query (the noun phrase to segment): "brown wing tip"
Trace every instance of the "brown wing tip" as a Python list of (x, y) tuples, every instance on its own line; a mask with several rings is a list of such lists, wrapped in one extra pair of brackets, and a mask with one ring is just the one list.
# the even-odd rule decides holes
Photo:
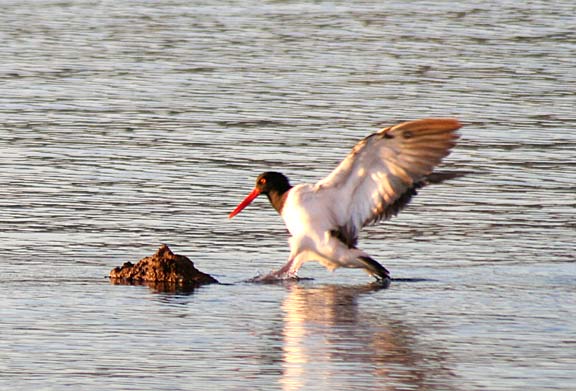
[(426, 126), (434, 127), (443, 128), (443, 129), (452, 131), (460, 129), (463, 126), (459, 120), (454, 118), (432, 118), (428, 119), (420, 120), (430, 124)]
[(407, 131), (416, 132), (425, 131), (433, 133), (434, 132), (449, 132), (457, 130), (463, 126), (456, 118), (425, 118), (401, 123), (390, 128), (388, 128), (390, 132), (402, 132)]

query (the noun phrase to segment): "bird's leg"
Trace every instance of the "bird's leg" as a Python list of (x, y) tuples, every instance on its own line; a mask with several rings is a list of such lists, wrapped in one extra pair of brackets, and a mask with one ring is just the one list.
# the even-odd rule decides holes
[(368, 256), (361, 256), (356, 258), (361, 262), (368, 273), (374, 277), (379, 281), (390, 280), (390, 274), (388, 270), (374, 259)]
[(291, 269), (293, 265), (295, 257), (291, 257), (285, 265), (281, 268), (273, 273), (279, 277), (292, 277), (291, 274)]
[(267, 277), (278, 279), (297, 279), (297, 273), (302, 263), (302, 258), (304, 254), (302, 250), (302, 240), (298, 238), (290, 237), (289, 240), (291, 251), (287, 263), (277, 271), (274, 271), (268, 274)]
[(296, 278), (296, 272), (292, 270), (295, 258), (291, 257), (285, 265), (278, 270), (274, 271), (262, 276), (256, 278), (257, 281), (262, 282), (272, 282), (276, 281)]

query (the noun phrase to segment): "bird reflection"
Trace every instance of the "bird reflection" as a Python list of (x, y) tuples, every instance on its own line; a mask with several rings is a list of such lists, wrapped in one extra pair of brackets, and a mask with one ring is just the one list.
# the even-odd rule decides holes
[[(443, 352), (428, 348), (418, 347), (414, 331), (404, 322), (394, 319), (382, 312), (386, 308), (381, 304), (385, 299), (384, 291), (374, 297), (375, 307), (359, 306), (359, 298), (378, 292), (383, 287), (376, 285), (307, 287), (296, 284), (289, 287), (289, 293), (282, 306), (284, 315), (283, 338), (283, 372), (280, 382), (284, 391), (311, 389), (321, 384), (323, 389), (386, 390), (451, 390), (449, 383), (450, 372), (443, 367)], [(366, 306), (372, 301), (367, 297)]]

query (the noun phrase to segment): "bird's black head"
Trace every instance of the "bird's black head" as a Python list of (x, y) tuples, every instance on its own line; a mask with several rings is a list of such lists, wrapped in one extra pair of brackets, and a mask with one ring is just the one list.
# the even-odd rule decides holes
[(282, 210), (284, 204), (286, 191), (290, 190), (291, 186), (286, 176), (277, 172), (266, 172), (261, 174), (257, 177), (256, 184), (251, 193), (229, 214), (229, 219), (235, 216), (247, 206), (260, 194), (265, 194), (268, 198), (275, 209), (280, 213)]
[(287, 177), (281, 173), (277, 172), (264, 172), (257, 177), (256, 182), (255, 188), (259, 190), (260, 194), (264, 194), (269, 196), (273, 193), (283, 194), (291, 188), (291, 186)]

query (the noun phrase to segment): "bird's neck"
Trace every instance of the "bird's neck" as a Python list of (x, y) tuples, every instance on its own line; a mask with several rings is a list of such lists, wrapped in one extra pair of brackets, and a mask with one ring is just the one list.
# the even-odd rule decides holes
[(278, 213), (281, 214), (287, 197), (288, 193), (292, 186), (288, 185), (286, 188), (278, 189), (274, 189), (268, 192), (267, 196), (271, 204)]

